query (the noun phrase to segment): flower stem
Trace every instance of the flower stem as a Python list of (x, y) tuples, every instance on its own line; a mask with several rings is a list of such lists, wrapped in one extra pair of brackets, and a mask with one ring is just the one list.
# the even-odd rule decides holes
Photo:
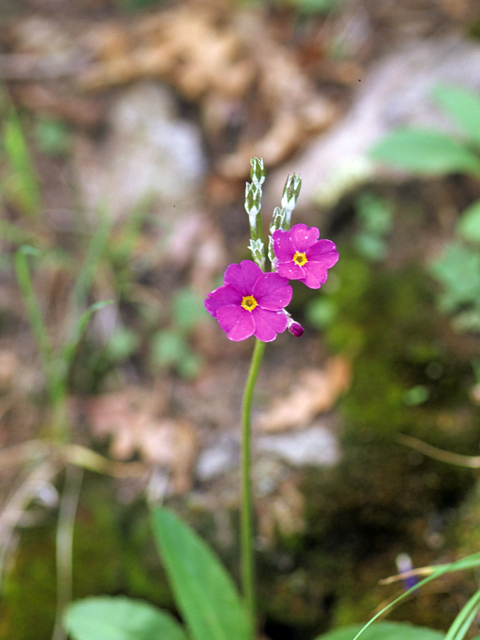
[(242, 499), (241, 522), (241, 565), (243, 592), (252, 629), (252, 638), (254, 637), (256, 612), (255, 601), (255, 591), (253, 545), (253, 518), (251, 478), (251, 409), (253, 394), (266, 343), (256, 339), (248, 376), (244, 391), (242, 411)]

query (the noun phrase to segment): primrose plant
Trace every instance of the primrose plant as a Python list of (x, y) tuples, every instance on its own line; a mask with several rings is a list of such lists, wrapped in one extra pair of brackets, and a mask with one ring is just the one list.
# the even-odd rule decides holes
[[(96, 597), (78, 601), (67, 608), (64, 618), (65, 628), (74, 640), (253, 640), (258, 637), (253, 546), (253, 516), (250, 474), (250, 437), (252, 397), (265, 346), (286, 330), (298, 338), (304, 333), (301, 325), (293, 320), (286, 308), (292, 299), (291, 280), (297, 280), (316, 290), (327, 281), (328, 271), (338, 260), (339, 254), (333, 241), (319, 238), (319, 230), (301, 223), (291, 226), (291, 217), (299, 196), (301, 181), (297, 175), (289, 177), (285, 186), (281, 203), (274, 211), (267, 246), (262, 237), (261, 198), (265, 172), (263, 162), (255, 158), (252, 162), (252, 184), (247, 184), (245, 206), (249, 218), (251, 235), (249, 246), (253, 259), (230, 264), (225, 271), (223, 285), (211, 292), (205, 300), (205, 308), (218, 322), (229, 340), (238, 341), (255, 338), (251, 363), (244, 391), (242, 411), (242, 503), (240, 528), (242, 596), (238, 592), (233, 581), (216, 556), (200, 537), (167, 508), (152, 508), (152, 530), (185, 628), (170, 614), (143, 602), (122, 597)], [(447, 636), (439, 632), (402, 623), (379, 622), (370, 626), (378, 617), (421, 585), (448, 571), (480, 566), (480, 553), (458, 563), (430, 569), (428, 576), (386, 607), (367, 624), (335, 630), (317, 638), (317, 640), (352, 640), (362, 634), (365, 640), (461, 640), (480, 607), (480, 590), (459, 615)]]

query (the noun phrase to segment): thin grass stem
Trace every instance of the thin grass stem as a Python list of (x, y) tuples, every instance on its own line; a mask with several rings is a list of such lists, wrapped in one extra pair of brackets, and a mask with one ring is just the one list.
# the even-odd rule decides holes
[(65, 640), (67, 635), (62, 623), (62, 619), (65, 609), (72, 599), (72, 553), (74, 526), (83, 475), (83, 470), (75, 466), (66, 466), (65, 484), (60, 505), (57, 529), (56, 542), (57, 588), (57, 604), (54, 631), (51, 640)]

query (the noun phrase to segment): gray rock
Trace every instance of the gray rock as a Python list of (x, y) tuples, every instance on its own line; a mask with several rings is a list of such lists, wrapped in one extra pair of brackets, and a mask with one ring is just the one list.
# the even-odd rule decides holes
[(304, 430), (272, 435), (259, 436), (256, 441), (256, 450), (261, 454), (268, 454), (279, 458), (294, 467), (312, 466), (331, 466), (337, 463), (340, 458), (339, 444), (334, 434), (325, 426), (317, 422), (312, 426)]
[(206, 162), (202, 148), (200, 130), (192, 123), (177, 118), (173, 96), (168, 88), (159, 84), (143, 82), (135, 85), (121, 94), (111, 108), (107, 124), (108, 132), (106, 139), (98, 145), (86, 137), (79, 140), (76, 149), (76, 156), (84, 199), (89, 209), (94, 209), (104, 202), (109, 213), (115, 220), (124, 217), (143, 201), (150, 198), (162, 205), (164, 211), (175, 207), (178, 213), (184, 207), (193, 205), (198, 198), (206, 167)]
[(198, 457), (195, 472), (197, 478), (201, 481), (205, 482), (213, 480), (219, 477), (223, 474), (239, 465), (240, 457), (240, 451), (239, 444), (232, 436), (225, 436), (220, 438), (209, 446), (202, 450)]
[(431, 99), (431, 90), (441, 81), (480, 91), (480, 44), (454, 37), (407, 42), (402, 50), (391, 53), (371, 67), (359, 84), (352, 106), (343, 118), (325, 134), (320, 135), (298, 156), (267, 179), (264, 205), (273, 207), (278, 204), (287, 173), (297, 172), (302, 176), (303, 184), (297, 209), (308, 208), (315, 199), (326, 205), (334, 203), (339, 195), (350, 187), (378, 175), (380, 170), (366, 158), (368, 150), (386, 134), (400, 125), (420, 125), (458, 132), (448, 117), (444, 116)]

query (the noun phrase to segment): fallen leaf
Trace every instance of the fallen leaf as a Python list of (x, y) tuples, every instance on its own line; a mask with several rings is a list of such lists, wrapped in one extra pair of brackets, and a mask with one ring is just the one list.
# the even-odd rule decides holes
[(191, 423), (185, 420), (174, 420), (161, 415), (165, 409), (165, 401), (156, 392), (131, 387), (119, 392), (106, 394), (90, 400), (86, 404), (86, 413), (90, 423), (93, 435), (102, 438), (110, 437), (110, 454), (113, 458), (121, 460), (131, 459), (137, 453), (143, 461), (166, 469), (170, 474), (172, 494), (178, 495), (188, 491), (192, 485), (192, 472), (198, 450), (196, 431)]
[(343, 357), (339, 356), (329, 359), (324, 370), (310, 369), (298, 372), (298, 382), (287, 397), (276, 400), (268, 411), (258, 418), (258, 428), (264, 432), (279, 432), (294, 428), (301, 428), (307, 426), (317, 414), (328, 412), (333, 407), (339, 396), (349, 388), (351, 379), (351, 366), (349, 360)]

